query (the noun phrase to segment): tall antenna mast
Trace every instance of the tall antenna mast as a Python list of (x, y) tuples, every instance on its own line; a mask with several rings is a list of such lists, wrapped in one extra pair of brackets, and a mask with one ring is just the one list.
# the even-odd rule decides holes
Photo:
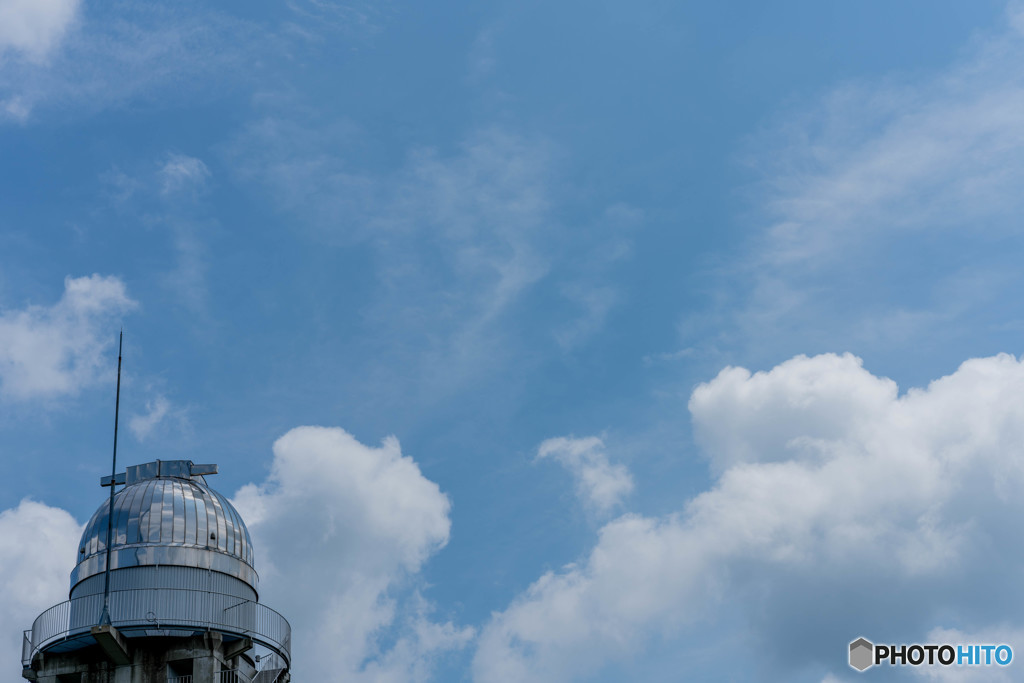
[(110, 587), (112, 528), (114, 500), (116, 487), (116, 464), (120, 385), (122, 356), (123, 328), (119, 335), (119, 342), (115, 415), (113, 452), (109, 503), (108, 508), (108, 520), (106, 538), (104, 600), (102, 612), (100, 618), (100, 625), (108, 625), (112, 623), (109, 611)]

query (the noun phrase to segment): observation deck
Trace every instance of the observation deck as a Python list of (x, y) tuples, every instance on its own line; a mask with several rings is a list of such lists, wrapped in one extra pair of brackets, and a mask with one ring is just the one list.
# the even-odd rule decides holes
[[(290, 665), (291, 629), (288, 621), (276, 611), (256, 601), (241, 600), (235, 596), (198, 590), (153, 588), (112, 591), (110, 595), (110, 613), (112, 625), (125, 637), (166, 636), (186, 637), (214, 630), (228, 637), (249, 638), (274, 652)], [(66, 652), (95, 645), (91, 627), (98, 625), (104, 597), (101, 593), (72, 599), (50, 607), (36, 618), (31, 628), (24, 632), (22, 663), (27, 668), (39, 652)]]

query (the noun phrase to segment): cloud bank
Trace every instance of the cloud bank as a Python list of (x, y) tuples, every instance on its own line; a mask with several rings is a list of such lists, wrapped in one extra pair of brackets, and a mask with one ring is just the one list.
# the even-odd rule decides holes
[(1008, 355), (968, 360), (955, 373), (900, 396), (893, 381), (870, 374), (855, 356), (827, 354), (811, 358), (799, 356), (761, 374), (730, 367), (694, 391), (689, 404), (697, 435), (714, 469), (720, 472), (711, 489), (691, 500), (676, 513), (654, 518), (629, 513), (603, 526), (593, 549), (578, 563), (543, 575), (483, 628), (472, 668), (477, 682), (583, 680), (614, 661), (632, 658), (657, 639), (677, 637), (697, 620), (739, 610), (769, 667), (790, 667), (771, 676), (791, 677), (794, 670), (826, 666), (842, 672), (842, 647), (854, 633), (917, 639), (952, 618), (969, 623), (981, 614), (1001, 614), (1012, 622), (1024, 598), (1016, 582), (1024, 556), (1006, 543), (1024, 509), (1018, 493), (1024, 481), (1021, 446), (1024, 441), (1024, 363)]
[[(593, 548), (579, 562), (545, 574), (484, 625), (477, 639), (471, 673), (478, 683), (582, 680), (640, 655), (655, 642), (684, 643), (695, 624), (720, 623), (721, 614), (739, 614), (743, 625), (723, 636), (750, 644), (766, 679), (816, 672), (827, 680), (844, 671), (843, 648), (853, 634), (867, 634), (880, 641), (977, 640), (1017, 643), (1024, 597), (1017, 581), (1024, 559), (1014, 539), (1024, 504), (1018, 493), (1024, 483), (1021, 445), (1024, 441), (1024, 362), (1008, 355), (968, 360), (952, 374), (901, 395), (893, 381), (869, 373), (854, 355), (797, 356), (764, 373), (729, 367), (694, 390), (689, 405), (699, 441), (717, 475), (712, 486), (671, 513), (656, 517), (627, 513), (601, 527)], [(366, 446), (340, 428), (298, 427), (278, 439), (268, 479), (239, 489), (234, 500), (252, 530), (262, 575), (262, 599), (284, 608), (293, 624), (297, 672), (323, 680), (342, 674), (359, 681), (429, 681), (440, 661), (474, 642), (475, 630), (436, 616), (420, 592), (416, 573), (449, 539), (451, 502), (390, 436), (377, 447)], [(21, 533), (41, 534), (49, 540), (32, 548), (73, 547), (81, 528), (66, 512), (28, 501), (0, 514), (3, 584), (0, 605), (17, 625), (63, 597), (70, 564), (24, 551)], [(581, 496), (592, 504), (620, 499), (582, 475), (611, 467), (598, 438), (546, 440), (540, 451), (577, 473)], [(961, 680), (963, 671), (918, 671), (929, 680)]]

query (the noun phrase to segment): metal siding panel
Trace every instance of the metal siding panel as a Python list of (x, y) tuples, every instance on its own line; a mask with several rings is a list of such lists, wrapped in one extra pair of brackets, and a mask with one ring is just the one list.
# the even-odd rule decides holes
[(85, 547), (86, 553), (79, 553), (79, 561), (90, 555), (95, 554), (97, 548), (94, 548), (95, 532), (96, 524), (102, 509), (97, 509), (87, 525), (82, 537), (79, 548)]
[(184, 507), (185, 501), (182, 483), (179, 481), (174, 481), (170, 483), (173, 490), (173, 519), (172, 542), (184, 544), (185, 539), (185, 511)]
[(241, 526), (239, 516), (227, 499), (222, 496), (222, 504), (227, 515), (227, 521), (230, 526), (228, 552), (234, 555), (242, 557), (241, 548), (240, 528)]
[(214, 512), (216, 528), (216, 539), (215, 547), (223, 551), (226, 550), (225, 540), (226, 534), (226, 524), (223, 510), (221, 506), (218, 494), (210, 489), (210, 502)]
[(118, 506), (118, 514), (116, 518), (116, 541), (115, 545), (124, 545), (127, 541), (127, 529), (134, 500), (139, 492), (137, 488), (129, 487), (122, 490), (118, 495), (124, 497)]
[(226, 536), (224, 549), (227, 553), (237, 555), (235, 548), (236, 540), (236, 526), (230, 505), (222, 495), (218, 494), (218, 498), (221, 505), (221, 509), (225, 520)]
[(207, 515), (207, 533), (205, 539), (205, 544), (207, 547), (216, 548), (219, 542), (218, 519), (217, 511), (213, 495), (209, 489), (204, 489), (204, 500), (206, 505)]
[(196, 507), (194, 486), (189, 482), (182, 485), (182, 493), (184, 504), (185, 521), (184, 522), (184, 536), (183, 543), (190, 545), (195, 545), (197, 540), (196, 521)]
[(205, 489), (197, 486), (194, 490), (194, 494), (196, 505), (196, 511), (197, 545), (205, 547), (209, 542), (208, 513)]
[(98, 520), (96, 537), (97, 545), (97, 552), (101, 553), (106, 550), (106, 534), (108, 514), (108, 509), (106, 505), (101, 508), (100, 516)]
[(161, 513), (160, 534), (158, 539), (161, 544), (168, 544), (172, 542), (173, 536), (174, 510), (174, 482), (167, 480), (160, 480), (163, 493), (163, 501)]
[(140, 512), (138, 535), (138, 543), (150, 542), (150, 529), (153, 524), (153, 520), (154, 510), (153, 506), (154, 500), (154, 495), (156, 491), (155, 482), (151, 481), (147, 481), (142, 484), (145, 488), (139, 508)]

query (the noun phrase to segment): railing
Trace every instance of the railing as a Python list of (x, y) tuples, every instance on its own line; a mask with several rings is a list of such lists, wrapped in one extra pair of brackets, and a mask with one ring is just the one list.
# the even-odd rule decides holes
[(272, 670), (286, 668), (287, 664), (281, 656), (273, 652), (258, 659), (258, 670)]
[(182, 675), (180, 676), (168, 676), (168, 683), (193, 683), (193, 675)]
[(279, 655), (275, 653), (271, 653), (259, 659), (258, 664), (258, 670), (253, 680), (253, 683), (276, 683), (280, 679), (281, 675), (288, 666), (284, 659)]
[(222, 670), (215, 675), (215, 683), (252, 683), (251, 679), (239, 670), (235, 669), (233, 670)]
[(277, 683), (281, 676), (285, 670), (284, 668), (276, 668), (274, 669), (264, 669), (257, 672), (253, 680), (253, 683)]
[[(112, 625), (120, 630), (156, 630), (179, 627), (218, 631), (250, 637), (253, 641), (264, 645), (283, 658), (286, 663), (290, 661), (290, 626), (285, 618), (274, 610), (260, 603), (229, 595), (198, 590), (157, 588), (112, 591), (110, 595), (110, 613)], [(97, 623), (103, 606), (103, 594), (77, 597), (51, 607), (37, 617), (30, 631), (26, 631), (22, 655), (23, 666), (29, 666), (35, 654), (53, 643), (86, 633)]]

